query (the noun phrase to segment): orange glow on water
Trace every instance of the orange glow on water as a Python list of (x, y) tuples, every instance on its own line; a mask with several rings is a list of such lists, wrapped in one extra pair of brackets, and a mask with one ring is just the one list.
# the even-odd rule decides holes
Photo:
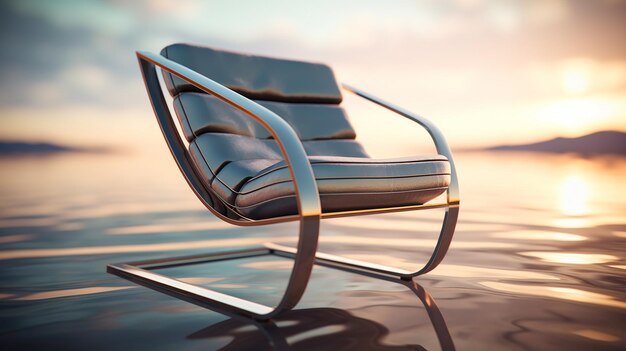
[(579, 175), (569, 175), (563, 182), (561, 186), (560, 205), (560, 209), (562, 214), (570, 216), (582, 216), (587, 214), (591, 211), (588, 203), (589, 199), (589, 193), (590, 191), (588, 183)]
[(581, 336), (588, 339), (601, 341), (608, 342), (616, 342), (620, 340), (620, 338), (602, 331), (587, 329), (582, 330), (578, 330), (572, 333)]
[(89, 295), (100, 293), (110, 292), (132, 288), (132, 286), (121, 286), (119, 287), (94, 287), (59, 290), (42, 292), (30, 294), (17, 298), (15, 300), (27, 301), (40, 300), (51, 299), (55, 298), (76, 296)]
[(493, 237), (498, 238), (508, 239), (523, 240), (544, 240), (551, 241), (549, 240), (560, 241), (583, 241), (588, 239), (584, 236), (568, 233), (549, 231), (516, 230), (504, 232), (499, 232), (492, 234)]
[(563, 300), (568, 300), (585, 303), (613, 307), (622, 309), (626, 309), (626, 302), (618, 300), (614, 297), (603, 294), (578, 289), (552, 286), (524, 285), (488, 281), (480, 282), (481, 286), (482, 285), (495, 290), (510, 292), (517, 294), (531, 295), (551, 298)]
[(546, 262), (581, 265), (586, 264), (599, 264), (606, 263), (618, 260), (618, 257), (612, 255), (600, 254), (569, 253), (565, 252), (522, 252), (521, 255), (538, 258)]

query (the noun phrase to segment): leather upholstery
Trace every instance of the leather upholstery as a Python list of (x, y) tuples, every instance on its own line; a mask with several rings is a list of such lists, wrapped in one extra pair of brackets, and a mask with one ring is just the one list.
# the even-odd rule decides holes
[[(374, 160), (365, 158), (313, 156), (310, 160), (317, 182), (324, 212), (373, 208), (388, 206), (401, 206), (424, 202), (444, 192), (450, 180), (450, 169), (446, 158), (439, 156), (423, 158), (409, 158)], [(270, 216), (296, 214), (296, 202), (293, 184), (283, 160), (263, 170), (243, 184), (238, 193), (235, 202), (240, 212), (250, 218), (262, 218)]]
[[(317, 181), (324, 211), (334, 211), (408, 205), (424, 203), (444, 192), (450, 182), (450, 170), (448, 160), (441, 155), (388, 159), (370, 159), (357, 141), (351, 140), (326, 140), (322, 141), (304, 141), (303, 144), (308, 155)], [(239, 213), (247, 217), (257, 219), (298, 213), (293, 185), (288, 171), (275, 141), (271, 139), (260, 139), (243, 136), (219, 133), (205, 133), (190, 143), (190, 153), (202, 176), (205, 186)]]
[[(341, 102), (342, 97), (332, 71), (327, 65), (241, 54), (185, 44), (174, 44), (163, 49), (160, 54), (179, 63), (251, 99), (291, 102), (330, 103), (337, 104)], [(164, 73), (164, 79), (170, 94), (174, 96), (182, 92), (200, 91), (192, 85), (169, 73)]]
[[(235, 84), (230, 87), (251, 97), (263, 90), (262, 97), (280, 101), (256, 101), (283, 118), (292, 126), (302, 141), (316, 178), (324, 212), (401, 206), (423, 204), (444, 192), (450, 181), (450, 164), (442, 155), (387, 159), (371, 159), (358, 141), (344, 110), (334, 104), (313, 104), (310, 99), (302, 96), (322, 96), (319, 80), (310, 82), (307, 77), (320, 66), (302, 63), (221, 52), (216, 50), (176, 44), (163, 50), (172, 58), (181, 57), (179, 62), (222, 83)], [(298, 213), (292, 180), (277, 143), (259, 123), (215, 98), (170, 80), (168, 87), (174, 96), (174, 108), (189, 144), (191, 158), (205, 186), (215, 198), (215, 209), (230, 217), (245, 216), (254, 220)], [(336, 86), (332, 73), (326, 66), (321, 66), (329, 71), (325, 75), (326, 85)], [(268, 90), (261, 89), (257, 78), (265, 75), (270, 78), (262, 80), (273, 87)]]
[[(214, 97), (200, 93), (180, 93), (174, 100), (174, 108), (182, 126), (185, 137), (190, 141), (197, 135), (210, 132), (236, 134), (263, 139), (267, 139), (271, 137), (268, 131), (260, 124), (242, 112)], [(356, 135), (347, 118), (345, 111), (336, 105), (299, 103), (301, 104), (261, 101), (257, 101), (262, 105), (286, 120), (296, 132), (301, 140), (344, 139), (354, 139)]]

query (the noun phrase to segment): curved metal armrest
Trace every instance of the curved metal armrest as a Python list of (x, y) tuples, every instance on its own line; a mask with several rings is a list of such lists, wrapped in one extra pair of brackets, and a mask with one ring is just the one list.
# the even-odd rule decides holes
[[(136, 52), (146, 87), (158, 122), (170, 149), (178, 165), (192, 189), (209, 210), (225, 221), (237, 225), (258, 225), (300, 219), (300, 230), (297, 247), (298, 254), (294, 259), (294, 263), (286, 289), (279, 303), (273, 308), (218, 292), (192, 285), (127, 264), (112, 265), (108, 267), (110, 271), (158, 290), (201, 305), (261, 319), (268, 319), (295, 306), (300, 299), (307, 285), (314, 263), (318, 240), (321, 209), (319, 194), (313, 172), (303, 146), (296, 133), (287, 122), (269, 110), (222, 85), (186, 67), (159, 55), (145, 52)], [(214, 96), (257, 121), (266, 128), (275, 139), (288, 166), (293, 182), (299, 212), (298, 216), (289, 216), (259, 220), (234, 220), (213, 209), (211, 195), (201, 182), (188, 151), (181, 138), (165, 100), (156, 71), (156, 66), (188, 82), (204, 92)], [(242, 251), (244, 256), (260, 252), (272, 252), (265, 248)], [(218, 254), (219, 259), (241, 257), (242, 252), (233, 254)]]
[[(155, 84), (153, 80), (158, 79), (155, 72), (151, 75), (146, 74), (148, 68), (146, 64), (157, 66), (166, 71), (190, 83), (199, 89), (219, 99), (246, 114), (263, 125), (274, 138), (279, 146), (291, 173), (298, 202), (300, 217), (321, 216), (321, 206), (317, 186), (312, 169), (302, 144), (296, 133), (287, 122), (271, 111), (257, 103), (210, 79), (184, 66), (159, 55), (138, 50), (137, 56), (144, 71), (144, 77), (146, 85)], [(160, 99), (164, 99), (162, 93), (159, 89)], [(159, 113), (154, 105), (157, 116)], [(171, 117), (168, 110), (167, 115)]]
[(447, 200), (448, 204), (458, 204), (460, 201), (459, 187), (454, 160), (450, 149), (442, 133), (433, 123), (422, 117), (409, 111), (378, 98), (361, 90), (346, 84), (342, 84), (343, 88), (359, 96), (386, 108), (415, 122), (424, 127), (431, 137), (438, 153), (447, 157), (450, 163), (451, 169), (451, 179), (447, 194)]

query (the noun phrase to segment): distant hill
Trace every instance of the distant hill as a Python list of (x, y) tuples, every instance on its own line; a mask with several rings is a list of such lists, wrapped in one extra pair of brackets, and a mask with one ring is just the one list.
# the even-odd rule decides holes
[(564, 153), (597, 154), (611, 154), (626, 155), (626, 133), (614, 131), (602, 131), (574, 138), (565, 138), (561, 137), (541, 142), (528, 144), (512, 145), (504, 145), (487, 148), (486, 150), (499, 151), (530, 151), (541, 152)]
[(40, 142), (30, 143), (32, 142), (10, 141), (0, 141), (0, 155), (13, 155), (11, 156), (28, 155), (55, 154), (73, 152), (100, 152), (104, 150), (96, 149), (80, 148), (50, 143)]

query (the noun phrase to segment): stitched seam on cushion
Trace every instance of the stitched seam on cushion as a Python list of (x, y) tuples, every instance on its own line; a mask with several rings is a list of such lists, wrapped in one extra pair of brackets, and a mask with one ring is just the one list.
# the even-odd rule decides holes
[[(221, 201), (223, 205), (232, 209), (230, 210), (234, 210), (237, 211), (236, 207), (235, 206), (231, 204), (223, 198), (216, 191), (212, 189), (211, 184), (210, 183), (209, 186), (207, 190), (209, 191)], [(217, 177), (206, 160), (199, 146), (196, 143), (196, 148), (200, 154), (207, 167), (213, 176), (214, 179), (217, 179)]]
[[(221, 184), (228, 188), (229, 190), (235, 194), (239, 195), (241, 193), (238, 191), (233, 189), (227, 184), (219, 178), (217, 174), (213, 172), (210, 167), (209, 168), (214, 175), (214, 178), (218, 180)], [(229, 164), (234, 162), (236, 161), (226, 161), (224, 165), (223, 165), (219, 168), (218, 173), (223, 169)], [(243, 160), (237, 160), (237, 162), (239, 161), (258, 160), (260, 159), (245, 159)], [(202, 155), (202, 151), (200, 151), (201, 153)]]
[[(347, 192), (325, 193), (320, 193), (320, 196), (324, 196), (337, 195), (341, 196), (352, 195), (368, 195), (391, 194), (396, 194), (416, 192), (422, 192), (436, 190), (445, 190), (449, 187), (434, 187), (432, 188), (415, 190), (401, 191), (379, 192)], [(268, 202), (280, 199), (289, 198), (295, 198), (295, 195), (286, 195), (262, 201), (251, 205), (244, 206), (240, 206), (234, 205), (238, 209), (244, 209), (261, 205)]]
[[(352, 164), (384, 164), (386, 163), (375, 163), (362, 161), (354, 162), (327, 161), (310, 161), (310, 165), (317, 164), (335, 164), (339, 165)], [(390, 162), (386, 164), (401, 164), (415, 163), (434, 162), (432, 163), (441, 162), (450, 162), (447, 160), (430, 159), (426, 160), (410, 161)], [(248, 181), (252, 181), (256, 179), (271, 173), (280, 170), (285, 169), (288, 167), (286, 166), (280, 166), (276, 168), (270, 170), (256, 175)]]
[[(201, 156), (210, 172), (212, 173), (213, 177), (213, 181), (217, 180), (224, 186), (228, 189), (235, 194), (235, 201), (236, 197), (239, 193), (224, 182), (218, 177), (217, 173), (222, 169), (228, 164), (233, 161), (228, 161), (223, 164), (218, 170), (214, 171), (207, 161), (205, 155), (200, 147), (196, 142), (196, 147)], [(222, 198), (216, 191), (212, 189), (212, 181), (210, 187), (213, 192), (224, 204), (229, 205), (230, 203)], [(187, 114), (181, 101), (181, 107), (185, 116), (185, 119), (187, 119)], [(192, 128), (192, 133), (194, 136), (194, 140), (196, 140), (197, 136)]]
[[(278, 184), (292, 182), (292, 180), (282, 181), (269, 184), (262, 187), (258, 188), (245, 192), (241, 192), (236, 190), (232, 188), (222, 180), (217, 174), (220, 170), (214, 171), (207, 161), (205, 156), (203, 152), (200, 147), (196, 144), (197, 149), (203, 159), (209, 170), (212, 174), (214, 179), (218, 181), (235, 195), (235, 202), (237, 196), (242, 195), (246, 195), (270, 186)], [(367, 179), (408, 178), (416, 178), (430, 176), (450, 175), (450, 173), (435, 173), (437, 174), (418, 175), (412, 176), (390, 177), (348, 177), (344, 178), (336, 177), (329, 177), (319, 178), (315, 177), (315, 180), (351, 179)], [(220, 169), (221, 170), (228, 164), (233, 161), (227, 161)], [(256, 176), (249, 179), (246, 183), (248, 183), (258, 177)], [(446, 161), (434, 161), (437, 162), (448, 162)], [(223, 202), (227, 200), (222, 199), (220, 195), (220, 200), (221, 198)], [(246, 161), (244, 160), (237, 160), (240, 161)], [(265, 173), (268, 174), (272, 171)], [(255, 158), (250, 160), (256, 160)]]
[[(213, 176), (213, 180), (210, 185), (211, 190), (213, 181), (217, 180), (228, 189), (235, 194), (235, 199), (238, 194), (238, 192), (234, 190), (220, 179), (217, 174), (219, 170), (223, 169), (226, 165), (233, 161), (226, 161), (218, 170), (214, 171), (208, 162), (200, 146), (196, 142), (196, 147), (201, 156), (210, 172), (211, 172)], [(216, 191), (212, 191), (225, 203), (229, 203), (216, 193)], [(197, 139), (197, 136), (195, 136), (195, 132), (191, 131), (194, 135), (194, 139)], [(183, 113), (187, 116), (183, 106)], [(182, 107), (182, 102), (181, 105)]]
[[(248, 218), (241, 213), (239, 211), (237, 206), (227, 201), (210, 186), (209, 185), (208, 191), (209, 191), (220, 200), (221, 203), (232, 211), (236, 212), (242, 217), (248, 219)], [(216, 179), (225, 186), (230, 189), (230, 187), (222, 182), (213, 171), (204, 157), (204, 156), (199, 146), (196, 143), (196, 148), (197, 148), (207, 167), (215, 179)]]
[[(356, 180), (363, 179), (394, 179), (417, 178), (430, 177), (450, 175), (450, 173), (437, 173), (433, 174), (429, 174), (406, 176), (392, 176), (384, 177), (386, 176), (376, 177), (329, 177), (315, 178), (316, 181), (321, 180), (347, 180), (352, 179)], [(260, 187), (247, 191), (237, 193), (240, 195), (246, 195), (254, 192), (259, 191), (265, 188), (275, 185), (287, 183), (292, 183), (292, 180), (284, 180), (264, 185)]]
[(199, 147), (196, 142), (195, 146), (207, 167), (213, 176), (213, 178), (216, 178), (217, 176), (207, 161), (200, 147)]
[[(214, 181), (216, 179), (226, 187), (230, 190), (232, 191), (232, 189), (218, 178), (217, 174), (215, 173), (207, 161), (200, 147), (199, 147), (196, 142), (196, 148), (200, 154), (204, 162), (209, 170), (213, 176)], [(210, 186), (211, 190), (224, 202), (229, 203), (225, 200), (218, 194), (212, 189), (212, 186)], [(228, 164), (232, 161), (227, 161)]]
[[(415, 192), (421, 192), (441, 189), (445, 190), (449, 187), (445, 186), (443, 187), (436, 187), (416, 190), (396, 191), (372, 192), (343, 192), (323, 193), (319, 193), (320, 196), (325, 195), (366, 195), (389, 194), (397, 194)], [(262, 204), (271, 201), (284, 198), (295, 198), (295, 195), (290, 195), (273, 198), (252, 205), (244, 206), (237, 206), (236, 204), (232, 204), (224, 199), (214, 190), (210, 186), (210, 190), (222, 203), (224, 205), (232, 210), (237, 211), (241, 215), (240, 209), (243, 209), (261, 205)], [(196, 146), (207, 167), (214, 177), (216, 179), (235, 194), (235, 202), (240, 194), (239, 192), (233, 190), (227, 185), (215, 174), (206, 160), (200, 147), (196, 143)]]
[[(238, 191), (233, 189), (227, 184), (219, 178), (216, 172), (218, 172), (224, 168), (227, 165), (233, 162), (234, 161), (226, 161), (224, 165), (223, 165), (216, 171), (213, 170), (207, 161), (200, 147), (199, 147), (196, 142), (196, 146), (207, 167), (212, 174), (214, 179), (218, 181), (228, 189), (235, 194), (237, 195), (241, 194)], [(237, 160), (240, 161), (247, 161), (245, 160)], [(256, 159), (249, 159), (252, 160), (258, 160)]]

